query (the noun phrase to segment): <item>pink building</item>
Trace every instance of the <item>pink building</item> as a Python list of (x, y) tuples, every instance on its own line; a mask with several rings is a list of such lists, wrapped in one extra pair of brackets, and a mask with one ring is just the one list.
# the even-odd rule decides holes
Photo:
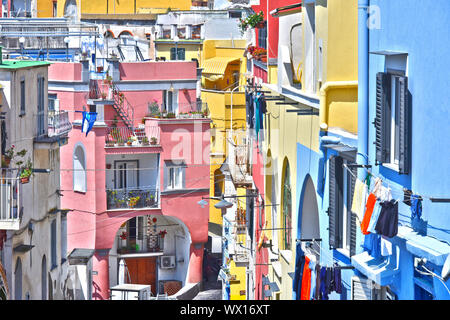
[[(108, 60), (109, 65), (107, 73), (101, 70), (89, 71), (89, 60), (78, 63), (53, 63), (49, 69), (49, 96), (59, 108), (69, 111), (73, 125), (68, 144), (61, 149), (61, 179), (62, 207), (73, 210), (68, 215), (68, 253), (75, 248), (94, 249), (92, 286), (90, 294), (93, 299), (109, 299), (110, 288), (120, 283), (150, 284), (153, 295), (164, 293), (171, 295), (187, 284), (201, 282), (203, 249), (208, 237), (208, 207), (203, 208), (196, 203), (209, 194), (209, 135), (210, 121), (205, 115), (207, 109), (197, 98), (198, 73), (195, 62), (152, 62), (120, 63), (116, 60)], [(97, 120), (88, 134), (81, 132), (83, 109), (97, 113)]]

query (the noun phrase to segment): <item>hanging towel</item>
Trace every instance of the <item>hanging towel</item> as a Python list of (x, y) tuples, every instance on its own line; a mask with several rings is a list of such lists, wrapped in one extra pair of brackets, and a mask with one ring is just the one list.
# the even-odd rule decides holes
[(305, 257), (305, 261), (303, 271), (302, 282), (301, 291), (301, 295), (300, 300), (308, 300), (310, 299), (311, 281), (311, 270), (309, 267), (310, 260), (306, 255)]
[(375, 196), (372, 192), (368, 197), (366, 205), (366, 210), (363, 219), (361, 223), (361, 230), (364, 235), (371, 233), (367, 231), (373, 211), (375, 203), (376, 203), (376, 198)]
[(371, 233), (376, 233), (375, 227), (377, 223), (381, 209), (380, 201), (376, 201), (372, 215), (368, 226), (367, 231)]
[(310, 260), (309, 264), (309, 268), (311, 271), (311, 278), (310, 282), (311, 284), (309, 300), (314, 300), (316, 289), (316, 283), (317, 285), (316, 277), (317, 273), (316, 272), (316, 265), (314, 261), (312, 260)]
[(321, 268), (319, 264), (316, 264), (315, 270), (316, 274), (316, 283), (314, 297), (315, 300), (320, 300), (320, 296), (321, 280)]
[(94, 123), (95, 123), (97, 114), (96, 112), (89, 112), (83, 111), (82, 114), (83, 115), (82, 122), (81, 131), (86, 133), (86, 137), (92, 128)]
[(326, 280), (327, 268), (325, 267), (321, 267), (320, 272), (320, 300), (328, 300), (327, 284)]
[(333, 271), (334, 279), (334, 290), (337, 292), (335, 293), (341, 294), (342, 292), (342, 286), (341, 273), (341, 269), (339, 268), (334, 268), (334, 273)]
[(375, 229), (377, 233), (386, 237), (391, 238), (397, 235), (398, 229), (398, 202), (394, 200), (383, 202), (381, 204), (381, 211)]
[(361, 222), (364, 214), (363, 207), (365, 203), (365, 199), (366, 195), (365, 195), (367, 188), (366, 184), (360, 180), (356, 178), (355, 186), (355, 190), (353, 194), (352, 209), (361, 224)]
[(375, 233), (370, 233), (370, 234), (364, 236), (364, 242), (363, 246), (364, 250), (368, 252), (369, 254), (370, 255), (376, 259), (378, 259), (381, 255), (380, 249), (381, 245), (380, 243), (381, 241), (381, 236)]

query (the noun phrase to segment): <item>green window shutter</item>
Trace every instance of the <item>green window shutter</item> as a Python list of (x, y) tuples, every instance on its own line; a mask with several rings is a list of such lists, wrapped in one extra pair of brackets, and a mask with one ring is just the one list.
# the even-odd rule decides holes
[(336, 156), (332, 156), (329, 160), (329, 209), (328, 207), (329, 225), (328, 229), (329, 231), (329, 243), (330, 249), (334, 249), (342, 247), (342, 226), (340, 216), (341, 218), (342, 198), (342, 158)]
[(170, 56), (171, 58), (169, 59), (173, 60), (177, 60), (176, 53), (176, 48), (171, 48), (170, 51)]
[(177, 60), (179, 60), (184, 61), (185, 59), (185, 48), (178, 48), (178, 50), (177, 54), (178, 58)]
[(376, 80), (376, 116), (374, 121), (375, 129), (376, 162), (381, 163), (389, 162), (390, 147), (390, 143), (389, 139), (390, 135), (390, 118), (391, 114), (390, 97), (390, 78), (388, 74), (384, 73), (378, 73)]
[(410, 139), (411, 135), (410, 132), (410, 128), (411, 118), (410, 113), (408, 93), (408, 77), (399, 77), (398, 113), (399, 117), (398, 121), (399, 129), (399, 174), (408, 174), (410, 169), (410, 145), (411, 147)]

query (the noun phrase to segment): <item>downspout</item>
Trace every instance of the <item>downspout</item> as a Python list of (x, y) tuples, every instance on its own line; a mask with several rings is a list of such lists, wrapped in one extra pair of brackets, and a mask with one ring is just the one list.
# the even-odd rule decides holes
[(320, 126), (321, 130), (328, 130), (328, 118), (327, 97), (329, 91), (335, 89), (352, 89), (358, 87), (358, 81), (332, 81), (324, 83), (319, 93), (320, 105), (319, 116), (320, 122)]
[[(368, 117), (369, 105), (368, 107), (369, 77), (369, 30), (368, 25), (370, 0), (358, 0), (358, 77), (359, 81), (358, 92), (358, 145), (357, 164), (368, 164), (368, 125), (369, 121)], [(364, 170), (360, 169), (358, 172), (358, 178), (363, 181), (364, 178)]]

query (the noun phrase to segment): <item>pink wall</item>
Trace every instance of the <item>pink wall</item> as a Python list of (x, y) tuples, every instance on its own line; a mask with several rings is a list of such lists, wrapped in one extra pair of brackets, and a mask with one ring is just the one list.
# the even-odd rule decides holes
[(49, 70), (49, 79), (53, 79), (71, 81), (69, 80), (81, 81), (81, 73), (82, 67), (81, 63), (64, 62), (64, 63), (59, 62), (55, 62), (50, 65)]
[(132, 62), (120, 63), (119, 67), (121, 80), (123, 81), (132, 80), (134, 81), (139, 80), (165, 80), (188, 79), (197, 79), (196, 62), (170, 62)]

